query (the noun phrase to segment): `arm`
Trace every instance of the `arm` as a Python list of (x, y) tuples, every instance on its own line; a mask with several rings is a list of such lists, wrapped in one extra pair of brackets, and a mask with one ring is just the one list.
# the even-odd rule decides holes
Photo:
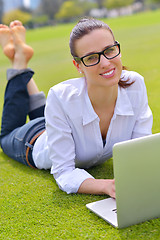
[(68, 193), (76, 193), (78, 190), (82, 182), (88, 178), (93, 178), (88, 172), (83, 169), (75, 168), (75, 143), (72, 134), (72, 130), (68, 122), (67, 117), (63, 108), (64, 100), (60, 100), (58, 96), (57, 89), (55, 94), (55, 92), (52, 88), (48, 94), (45, 111), (46, 125), (46, 130), (48, 139), (49, 157), (52, 163), (51, 171), (60, 189)]
[(115, 195), (114, 184), (114, 180), (106, 180), (94, 179), (88, 172), (83, 169), (75, 168), (75, 143), (72, 134), (72, 130), (69, 125), (65, 111), (63, 108), (64, 103), (60, 103), (59, 99), (53, 90), (50, 90), (49, 95), (48, 93), (46, 108), (45, 112), (46, 118), (46, 128), (48, 139), (49, 152), (49, 156), (52, 162), (52, 166), (51, 171), (60, 189), (68, 193), (74, 193), (79, 192), (77, 193), (98, 194), (106, 194), (110, 195), (114, 197)]
[(88, 178), (81, 184), (78, 190), (78, 193), (95, 194), (105, 194), (109, 195), (114, 198), (115, 198), (115, 180), (113, 179), (94, 179)]

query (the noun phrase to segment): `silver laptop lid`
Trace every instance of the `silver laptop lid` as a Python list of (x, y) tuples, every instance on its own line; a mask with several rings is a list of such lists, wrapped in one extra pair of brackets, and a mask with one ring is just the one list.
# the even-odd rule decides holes
[(119, 228), (125, 227), (145, 221), (153, 218), (160, 217), (160, 155), (160, 133), (145, 137), (127, 141), (115, 144), (113, 148), (113, 159), (116, 190), (116, 197), (118, 225)]

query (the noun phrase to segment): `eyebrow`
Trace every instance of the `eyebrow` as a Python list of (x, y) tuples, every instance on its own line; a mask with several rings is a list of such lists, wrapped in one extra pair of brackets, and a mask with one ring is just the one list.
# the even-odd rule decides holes
[(96, 54), (103, 51), (108, 48), (116, 44), (114, 43), (109, 45), (108, 45), (104, 47), (102, 51), (96, 52), (95, 51), (91, 52), (88, 53), (82, 56), (83, 57), (93, 54)]

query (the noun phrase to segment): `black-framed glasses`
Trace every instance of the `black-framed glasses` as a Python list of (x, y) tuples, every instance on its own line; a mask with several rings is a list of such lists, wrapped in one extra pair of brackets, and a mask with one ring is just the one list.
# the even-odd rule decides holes
[(78, 57), (74, 57), (75, 61), (80, 62), (80, 61), (87, 67), (93, 66), (99, 63), (100, 61), (100, 59), (101, 55), (102, 55), (109, 60), (110, 60), (116, 57), (120, 54), (120, 44), (116, 41), (114, 45), (110, 46), (107, 47), (107, 48), (100, 52), (89, 54), (86, 55), (80, 58)]

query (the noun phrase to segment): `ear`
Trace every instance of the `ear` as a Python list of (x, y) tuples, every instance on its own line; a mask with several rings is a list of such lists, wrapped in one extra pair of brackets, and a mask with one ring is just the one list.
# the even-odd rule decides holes
[(82, 73), (82, 71), (79, 63), (76, 62), (74, 58), (73, 60), (73, 63), (74, 65), (77, 69), (79, 73)]

